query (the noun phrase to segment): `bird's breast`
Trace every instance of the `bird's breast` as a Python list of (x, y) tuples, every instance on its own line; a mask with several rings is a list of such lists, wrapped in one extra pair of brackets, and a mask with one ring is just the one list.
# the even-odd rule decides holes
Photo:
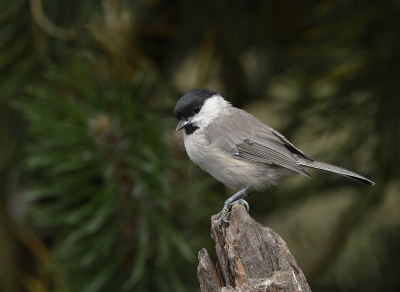
[(204, 159), (206, 159), (209, 155), (209, 146), (203, 135), (199, 135), (199, 131), (201, 130), (196, 131), (196, 132), (189, 135), (185, 133), (183, 133), (184, 141), (185, 148), (189, 157), (193, 162), (201, 167), (203, 167), (201, 165)]
[(197, 131), (190, 135), (184, 135), (184, 142), (187, 153), (191, 160), (205, 171), (212, 175), (213, 177), (227, 186), (237, 191), (249, 185), (254, 190), (263, 190), (272, 185), (276, 184), (283, 173), (280, 167), (263, 163), (259, 163), (236, 158), (233, 154), (226, 151), (210, 145), (201, 131)]

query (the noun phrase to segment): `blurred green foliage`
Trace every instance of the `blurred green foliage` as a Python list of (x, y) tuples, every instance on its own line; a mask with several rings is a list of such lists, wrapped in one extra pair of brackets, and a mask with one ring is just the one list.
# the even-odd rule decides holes
[(148, 291), (155, 289), (161, 291), (182, 290), (175, 267), (181, 262), (175, 259), (182, 257), (190, 260), (194, 255), (176, 227), (180, 225), (169, 217), (171, 211), (191, 188), (172, 187), (170, 172), (182, 165), (176, 162), (164, 141), (166, 124), (171, 124), (171, 118), (162, 118), (155, 112), (149, 112), (145, 101), (154, 86), (154, 81), (137, 72), (133, 80), (125, 82), (116, 78), (105, 80), (90, 73), (104, 68), (78, 63), (72, 65), (70, 70), (51, 69), (45, 73), (44, 83), (39, 87), (28, 87), (26, 91), (30, 99), (15, 104), (28, 121), (28, 134), (33, 139), (27, 143), (27, 169), (38, 176), (27, 195), (28, 200), (40, 202), (40, 206), (32, 210), (38, 224), (59, 230), (63, 239), (56, 251), (56, 255), (66, 273), (73, 279), (69, 286), (72, 291), (112, 291), (116, 281), (127, 290), (137, 286), (135, 290)]
[(399, 266), (397, 247), (400, 243), (399, 189), (400, 89), (400, 4), (397, 0), (375, 1), (340, 0), (304, 1), (287, 0), (233, 1), (128, 1), (117, 0), (81, 1), (1, 0), (0, 5), (0, 204), (0, 290), (5, 292), (32, 291), (198, 291), (196, 252), (205, 246), (211, 252), (213, 243), (209, 236), (209, 217), (219, 211), (228, 191), (189, 161), (183, 147), (180, 133), (174, 133), (175, 121), (172, 112), (177, 99), (186, 91), (198, 87), (209, 87), (220, 92), (236, 106), (244, 108), (281, 132), (311, 157), (357, 171), (377, 182), (372, 189), (343, 178), (312, 172), (315, 181), (298, 178), (284, 183), (281, 188), (251, 198), (251, 215), (283, 236), (305, 273), (313, 291), (397, 291)]

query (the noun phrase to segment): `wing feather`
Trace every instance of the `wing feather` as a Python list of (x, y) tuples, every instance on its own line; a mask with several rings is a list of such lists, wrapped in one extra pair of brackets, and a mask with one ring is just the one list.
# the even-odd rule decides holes
[(306, 155), (299, 150), (284, 137), (280, 133), (265, 125), (253, 116), (242, 110), (232, 107), (228, 115), (221, 117), (213, 123), (209, 125), (206, 134), (207, 139), (210, 144), (229, 153), (239, 159), (244, 159), (256, 162), (278, 165), (307, 176), (311, 177), (301, 166), (298, 162), (297, 155), (309, 159)]

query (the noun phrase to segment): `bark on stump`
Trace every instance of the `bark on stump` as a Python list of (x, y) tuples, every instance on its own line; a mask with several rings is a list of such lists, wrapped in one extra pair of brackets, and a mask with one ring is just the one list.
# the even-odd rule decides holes
[(270, 228), (263, 226), (250, 217), (243, 205), (233, 205), (228, 224), (223, 223), (222, 233), (218, 230), (217, 223), (220, 214), (212, 216), (211, 235), (215, 242), (218, 261), (214, 264), (208, 254), (207, 250), (203, 248), (198, 254), (199, 262), (197, 273), (202, 292), (238, 291), (243, 292), (257, 291), (268, 292), (283, 291), (287, 292), (292, 291), (311, 292), (310, 288), (305, 277), (282, 238)]

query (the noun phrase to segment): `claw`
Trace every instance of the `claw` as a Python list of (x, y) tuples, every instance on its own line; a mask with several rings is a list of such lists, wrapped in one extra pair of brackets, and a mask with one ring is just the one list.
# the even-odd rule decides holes
[(218, 230), (222, 233), (221, 227), (222, 223), (222, 221), (227, 222), (225, 218), (224, 217), (226, 216), (221, 215), (221, 216), (218, 220), (217, 224), (218, 228)]
[(222, 232), (221, 229), (222, 221), (229, 223), (228, 219), (227, 221), (226, 219), (226, 215), (233, 204), (237, 204), (240, 203), (245, 205), (247, 209), (248, 212), (249, 210), (249, 206), (247, 202), (243, 199), (241, 199), (234, 201), (234, 200), (243, 195), (245, 196), (249, 189), (251, 187), (247, 186), (239, 191), (228, 199), (229, 200), (226, 200), (223, 208), (221, 212), (221, 215), (217, 222), (217, 226), (219, 231)]
[(249, 212), (249, 204), (243, 199), (239, 199), (237, 200), (231, 203), (233, 204), (231, 205), (236, 204), (242, 204), (246, 206), (247, 212)]
[(228, 210), (229, 209), (224, 207), (221, 213), (221, 215), (217, 222), (218, 230), (222, 233), (221, 227), (222, 223), (222, 221), (223, 221), (227, 223), (229, 223), (229, 222), (226, 218), (225, 216), (228, 211)]
[(218, 229), (222, 234), (221, 226), (222, 222), (221, 224), (222, 219), (221, 221), (222, 216), (221, 216), (218, 221), (217, 224)]

